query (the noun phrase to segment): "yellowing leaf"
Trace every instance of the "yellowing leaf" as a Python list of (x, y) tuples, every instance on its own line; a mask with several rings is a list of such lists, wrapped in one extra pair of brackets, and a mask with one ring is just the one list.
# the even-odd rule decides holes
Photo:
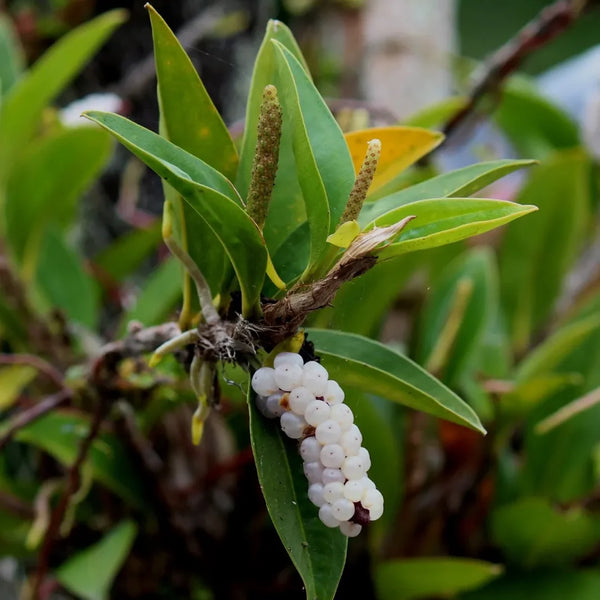
[(12, 405), (26, 385), (32, 381), (36, 374), (36, 370), (32, 367), (27, 365), (11, 365), (0, 369), (0, 409), (5, 409)]
[(353, 220), (344, 223), (332, 234), (327, 237), (327, 242), (337, 247), (343, 248), (347, 248), (360, 232), (360, 226), (357, 221)]
[(382, 142), (382, 149), (376, 173), (369, 191), (374, 191), (390, 181), (403, 170), (418, 160), (442, 142), (443, 134), (416, 127), (394, 126), (365, 129), (344, 134), (348, 145), (356, 174), (358, 172), (364, 159), (367, 143), (371, 140), (377, 138)]

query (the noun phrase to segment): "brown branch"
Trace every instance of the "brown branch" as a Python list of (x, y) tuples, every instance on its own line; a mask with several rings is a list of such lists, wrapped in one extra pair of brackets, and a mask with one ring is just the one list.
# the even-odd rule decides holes
[(511, 39), (496, 51), (485, 63), (469, 95), (465, 106), (451, 118), (444, 127), (443, 131), (447, 138), (458, 128), (477, 107), (482, 98), (498, 90), (506, 78), (518, 68), (525, 58), (566, 30), (580, 15), (586, 2), (581, 0), (560, 0), (546, 7)]
[(72, 496), (80, 486), (80, 471), (90, 448), (99, 431), (108, 409), (105, 403), (101, 403), (92, 420), (88, 433), (81, 443), (75, 460), (67, 472), (65, 490), (51, 516), (49, 525), (46, 531), (38, 559), (32, 590), (32, 599), (41, 600), (40, 591), (49, 567), (50, 556)]
[(29, 354), (0, 354), (0, 364), (9, 365), (27, 365), (32, 367), (45, 376), (60, 389), (64, 389), (64, 380), (63, 375), (59, 370), (43, 359), (37, 356)]
[(28, 504), (24, 502), (19, 498), (3, 490), (0, 490), (0, 506), (18, 516), (27, 519), (33, 519), (35, 513), (32, 507)]
[(45, 398), (28, 409), (16, 415), (10, 422), (0, 438), (0, 451), (9, 442), (17, 431), (28, 425), (72, 398), (72, 392), (66, 388), (54, 394)]

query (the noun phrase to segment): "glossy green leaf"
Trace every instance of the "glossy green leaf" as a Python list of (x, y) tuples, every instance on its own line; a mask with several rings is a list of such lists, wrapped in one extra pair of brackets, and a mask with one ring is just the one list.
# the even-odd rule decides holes
[(526, 160), (514, 160), (505, 159), (479, 163), (433, 177), (424, 181), (365, 205), (358, 220), (363, 226), (399, 206), (420, 200), (433, 198), (469, 196), (504, 176), (519, 169), (533, 165), (536, 161)]
[(110, 245), (95, 256), (94, 263), (114, 281), (121, 281), (134, 272), (137, 267), (155, 251), (161, 239), (161, 229), (159, 220), (147, 228), (135, 229), (121, 236)]
[(407, 600), (421, 598), (451, 598), (462, 592), (479, 587), (498, 577), (503, 571), (503, 566), (478, 560), (447, 557), (438, 558), (419, 558), (401, 559), (384, 562), (376, 566), (374, 576), (378, 600)]
[(540, 498), (523, 498), (513, 503), (500, 507), (492, 513), (491, 525), (492, 539), (501, 548), (507, 559), (522, 568), (528, 569), (543, 566), (554, 567), (571, 563), (590, 552), (600, 544), (600, 518), (587, 514), (580, 507), (561, 512), (553, 508), (547, 500)]
[(181, 285), (181, 276), (182, 266), (173, 258), (169, 258), (155, 269), (144, 282), (142, 290), (136, 298), (132, 306), (122, 318), (120, 330), (124, 333), (128, 323), (133, 320), (138, 321), (147, 326), (157, 325), (164, 321), (174, 309), (177, 302), (181, 297), (182, 292)]
[(368, 227), (377, 226), (381, 227), (397, 223), (411, 214), (416, 217), (406, 225), (399, 236), (399, 240), (378, 253), (382, 260), (405, 253), (439, 246), (459, 241), (483, 233), (536, 210), (537, 207), (530, 205), (522, 205), (507, 201), (473, 198), (456, 198), (452, 199), (440, 198), (419, 201), (404, 205), (379, 217)]
[(14, 29), (12, 22), (6, 14), (0, 14), (0, 98), (6, 94), (20, 77), (24, 67), (25, 62), (23, 52), (17, 35)]
[(461, 595), (461, 600), (530, 600), (534, 599), (547, 600), (564, 600), (568, 598), (575, 600), (596, 600), (600, 594), (600, 573), (595, 569), (568, 570), (554, 569), (543, 569), (527, 573), (514, 572), (509, 573), (477, 591)]
[(126, 559), (130, 551), (137, 533), (137, 525), (132, 521), (123, 521), (113, 528), (96, 543), (78, 552), (69, 558), (56, 569), (55, 575), (60, 584), (79, 598), (86, 600), (108, 600), (110, 591), (113, 581)]
[(345, 564), (347, 544), (347, 538), (338, 530), (325, 527), (318, 518), (318, 510), (307, 498), (307, 484), (297, 446), (292, 440), (285, 439), (276, 421), (267, 420), (256, 409), (252, 391), (249, 391), (249, 400), (251, 441), (260, 485), (264, 496), (269, 514), (285, 548), (304, 582), (307, 600), (333, 600)]
[(10, 91), (4, 100), (0, 109), (0, 181), (4, 178), (10, 167), (36, 129), (43, 110), (73, 78), (110, 35), (125, 20), (126, 14), (123, 10), (114, 10), (99, 16), (78, 27), (64, 36), (46, 52)]
[(36, 369), (27, 365), (10, 365), (0, 367), (0, 411), (4, 410), (12, 405), (17, 399), (23, 388), (33, 380), (37, 373)]
[[(142, 508), (147, 507), (147, 494), (140, 477), (124, 446), (113, 434), (101, 433), (92, 444), (88, 455), (87, 462), (94, 478), (134, 506)], [(76, 458), (79, 446), (89, 430), (89, 417), (73, 411), (63, 411), (55, 410), (19, 430), (16, 436), (17, 440), (38, 447), (51, 455), (65, 465), (71, 465)]]
[(554, 149), (574, 148), (580, 144), (577, 124), (568, 115), (538, 92), (532, 83), (521, 77), (514, 77), (503, 87), (500, 104), (494, 114), (494, 118), (522, 155), (542, 159)]
[(234, 268), (242, 294), (242, 309), (245, 316), (249, 315), (257, 306), (265, 274), (267, 259), (267, 250), (260, 231), (241, 206), (234, 188), (222, 175), (201, 161), (156, 134), (119, 116), (95, 111), (85, 114), (91, 119), (112, 132), (117, 139), (182, 195), (186, 201), (210, 227), (223, 246)]
[(37, 269), (36, 280), (40, 290), (50, 306), (62, 310), (68, 318), (91, 329), (95, 327), (99, 314), (99, 294), (94, 281), (85, 271), (77, 253), (67, 246), (62, 236), (52, 229), (47, 229), (44, 235), (40, 247), (40, 256)]
[(429, 366), (444, 381), (453, 387), (463, 374), (475, 354), (479, 353), (483, 336), (497, 305), (497, 281), (493, 256), (485, 247), (471, 251), (450, 263), (440, 279), (434, 283), (428, 295), (421, 315), (416, 358), (420, 364)]
[(173, 143), (199, 158), (231, 179), (235, 177), (238, 162), (237, 151), (226, 126), (209, 96), (193, 64), (174, 34), (162, 18), (151, 5), (147, 5), (152, 25), (155, 58), (158, 84), (158, 93), (161, 115), (165, 129), (164, 134)]
[(317, 169), (325, 192), (330, 216), (328, 225), (330, 234), (337, 228), (355, 180), (354, 168), (348, 147), (337, 122), (300, 63), (290, 51), (277, 41), (273, 41), (277, 49), (276, 57), (283, 88), (280, 92), (282, 99), (282, 109), (294, 122), (294, 152), (297, 165), (299, 181), (303, 191), (309, 224), (317, 217), (312, 214), (311, 199), (306, 197), (316, 189), (309, 179), (314, 176), (313, 169)]
[(518, 349), (525, 348), (533, 332), (546, 320), (562, 288), (564, 277), (572, 263), (583, 238), (589, 206), (589, 161), (582, 152), (574, 151), (556, 155), (535, 170), (516, 200), (523, 204), (536, 204), (541, 209), (538, 213), (523, 221), (511, 225), (505, 232), (499, 257), (501, 289), (501, 299), (513, 344)]
[[(252, 164), (257, 141), (257, 129), (263, 90), (267, 84), (277, 84), (275, 52), (272, 41), (276, 40), (290, 51), (301, 63), (304, 68), (308, 73), (308, 69), (293, 35), (287, 26), (278, 20), (269, 20), (265, 35), (256, 58), (253, 71), (246, 111), (244, 139), (243, 139), (236, 186), (244, 199), (247, 194), (251, 176)], [(278, 181), (294, 162), (290, 154), (290, 161), (286, 161), (285, 144), (281, 145)], [(278, 182), (277, 181), (272, 203), (276, 202)]]
[(63, 226), (70, 225), (76, 216), (77, 202), (83, 192), (96, 178), (110, 156), (111, 141), (106, 132), (88, 127), (80, 127), (61, 131), (45, 138), (31, 147), (14, 166), (7, 183), (5, 207), (6, 225), (6, 234), (14, 254), (21, 263), (27, 258), (29, 274), (36, 262), (43, 229), (50, 223)]
[(470, 407), (450, 390), (410, 359), (378, 342), (359, 335), (327, 330), (307, 329), (308, 338), (315, 344), (316, 352), (323, 358), (323, 362), (333, 378), (345, 385), (364, 391), (430, 414), (471, 428), (486, 433), (477, 416)]

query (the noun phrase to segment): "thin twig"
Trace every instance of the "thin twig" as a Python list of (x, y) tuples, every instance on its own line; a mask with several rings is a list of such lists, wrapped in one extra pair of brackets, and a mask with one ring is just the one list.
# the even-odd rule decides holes
[(456, 130), (477, 107), (482, 98), (499, 89), (504, 80), (519, 67), (525, 58), (566, 30), (580, 15), (587, 2), (580, 0), (560, 0), (546, 7), (511, 39), (494, 53), (485, 63), (469, 95), (465, 106), (446, 123), (443, 131), (447, 138)]
[(102, 403), (95, 414), (87, 434), (81, 443), (75, 460), (67, 472), (65, 490), (52, 514), (48, 528), (45, 534), (41, 549), (38, 556), (38, 561), (32, 591), (32, 599), (41, 600), (40, 589), (48, 570), (51, 553), (69, 504), (70, 499), (80, 486), (80, 470), (88, 454), (89, 449), (97, 436), (107, 411), (107, 407)]
[(15, 433), (52, 410), (71, 399), (73, 393), (68, 389), (64, 389), (52, 395), (45, 398), (28, 409), (18, 414), (12, 419), (0, 438), (0, 450), (11, 440)]
[(9, 365), (27, 365), (32, 367), (45, 376), (60, 389), (64, 389), (64, 380), (63, 375), (59, 370), (43, 359), (37, 356), (29, 354), (0, 354), (0, 364)]
[(545, 434), (572, 418), (581, 413), (592, 408), (600, 403), (600, 386), (587, 394), (571, 402), (544, 419), (537, 424), (534, 431), (539, 434)]

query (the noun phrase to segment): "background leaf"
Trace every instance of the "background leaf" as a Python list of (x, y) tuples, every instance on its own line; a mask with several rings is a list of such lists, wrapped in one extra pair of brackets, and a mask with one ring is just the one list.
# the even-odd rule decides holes
[(73, 30), (64, 36), (46, 52), (7, 94), (0, 108), (0, 182), (4, 179), (11, 166), (37, 127), (43, 110), (75, 76), (115, 29), (125, 20), (126, 12), (121, 10), (115, 10), (103, 14)]
[[(146, 508), (148, 495), (138, 475), (137, 469), (131, 461), (127, 452), (120, 441), (113, 434), (103, 433), (92, 443), (87, 460), (93, 477), (135, 507)], [(27, 425), (16, 434), (17, 440), (40, 448), (65, 465), (71, 465), (76, 457), (80, 443), (89, 430), (89, 417), (72, 411), (60, 411), (56, 410)]]
[(453, 558), (414, 558), (390, 561), (377, 565), (374, 573), (375, 583), (379, 600), (406, 600), (420, 598), (447, 598), (454, 597), (457, 593), (478, 587), (497, 577), (502, 571), (502, 566), (478, 560)]
[(532, 334), (547, 318), (561, 289), (563, 279), (574, 258), (583, 238), (589, 206), (588, 173), (588, 159), (580, 152), (575, 151), (555, 155), (535, 170), (515, 201), (524, 204), (536, 204), (541, 209), (537, 214), (519, 223), (512, 224), (505, 232), (499, 257), (502, 305), (507, 318), (511, 339), (516, 349), (524, 349)]
[(72, 556), (55, 570), (55, 575), (58, 581), (68, 590), (84, 600), (107, 600), (113, 581), (129, 553), (137, 533), (137, 525), (130, 520), (119, 523), (96, 543)]

